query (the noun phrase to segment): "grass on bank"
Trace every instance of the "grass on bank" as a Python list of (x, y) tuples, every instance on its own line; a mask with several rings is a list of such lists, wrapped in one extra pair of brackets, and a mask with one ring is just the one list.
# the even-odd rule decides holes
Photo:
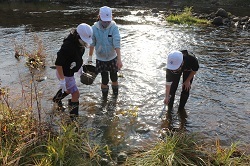
[(0, 103), (0, 121), (1, 119), (0, 128), (1, 128), (0, 141), (1, 148), (0, 153), (0, 165), (8, 166), (23, 165), (52, 166), (66, 165), (68, 166), (83, 165), (87, 165), (98, 164), (99, 158), (97, 151), (99, 150), (99, 146), (91, 143), (88, 139), (88, 133), (84, 130), (79, 130), (76, 125), (72, 124), (61, 123), (59, 130), (55, 132), (49, 125), (45, 123), (41, 124), (35, 119), (30, 116), (30, 110), (14, 110), (7, 106), (7, 105), (1, 98)]
[(197, 18), (192, 15), (192, 7), (185, 7), (183, 12), (179, 14), (175, 14), (177, 15), (172, 14), (166, 17), (166, 20), (171, 23), (180, 24), (197, 25), (206, 24), (210, 24), (210, 21), (209, 21), (205, 19), (201, 19)]
[(207, 145), (201, 142), (201, 138), (197, 137), (195, 133), (191, 134), (181, 132), (177, 132), (173, 133), (172, 132), (165, 136), (164, 140), (157, 142), (153, 147), (148, 149), (143, 152), (138, 153), (134, 154), (127, 159), (126, 165), (130, 166), (131, 165), (156, 166), (175, 166), (179, 165), (194, 166), (213, 166), (230, 165), (234, 166), (239, 165), (248, 165), (250, 162), (250, 156), (244, 155), (245, 154), (237, 149), (236, 143), (234, 143), (229, 147), (225, 148), (221, 147), (217, 139), (215, 145)]
[[(109, 148), (102, 147), (95, 142), (95, 140), (89, 140), (88, 132), (75, 124), (68, 124), (63, 122), (59, 123), (59, 128), (56, 132), (48, 123), (42, 123), (34, 118), (32, 115), (35, 111), (30, 108), (26, 109), (15, 109), (11, 107), (10, 108), (11, 102), (5, 89), (1, 89), (0, 102), (0, 127), (1, 131), (0, 136), (0, 165), (9, 166), (20, 165), (53, 166), (58, 166), (65, 165), (69, 166), (82, 165), (88, 166), (95, 165), (101, 165), (102, 154), (106, 154), (108, 149), (108, 153), (112, 153)], [(188, 165), (212, 165), (216, 166), (223, 165), (247, 165), (250, 161), (250, 157), (241, 152), (237, 148), (238, 144), (234, 143), (229, 147), (223, 149), (218, 139), (214, 145), (207, 145), (202, 142), (202, 138), (197, 134), (193, 133), (179, 132), (167, 132), (161, 140), (144, 147), (144, 152), (138, 152), (128, 156), (128, 157), (124, 164), (130, 166), (135, 165), (152, 166), (157, 165), (161, 166)]]

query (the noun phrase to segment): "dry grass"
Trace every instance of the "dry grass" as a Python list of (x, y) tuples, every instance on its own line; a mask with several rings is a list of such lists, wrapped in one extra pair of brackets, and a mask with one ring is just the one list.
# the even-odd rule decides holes
[(42, 40), (36, 35), (34, 35), (33, 40), (33, 50), (28, 50), (26, 46), (25, 47), (25, 42), (22, 42), (22, 44), (17, 44), (17, 42), (14, 42), (15, 58), (19, 60), (20, 60), (20, 57), (25, 57), (26, 59), (26, 65), (31, 69), (41, 70), (41, 69), (45, 68), (46, 64), (45, 65), (46, 56), (48, 55), (46, 55)]

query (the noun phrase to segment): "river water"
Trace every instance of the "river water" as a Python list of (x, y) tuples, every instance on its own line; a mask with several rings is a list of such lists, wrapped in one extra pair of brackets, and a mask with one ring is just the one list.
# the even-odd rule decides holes
[[(122, 38), (122, 55), (123, 67), (119, 74), (120, 90), (118, 100), (110, 98), (106, 104), (101, 102), (100, 79), (100, 74), (92, 85), (88, 86), (81, 83), (78, 75), (75, 75), (81, 95), (80, 100), (80, 125), (87, 128), (92, 128), (91, 137), (96, 140), (108, 144), (117, 149), (130, 148), (140, 148), (159, 138), (163, 130), (172, 125), (173, 129), (184, 128), (189, 132), (202, 133), (204, 140), (213, 142), (219, 138), (224, 145), (229, 145), (233, 142), (238, 141), (245, 144), (250, 144), (249, 138), (250, 124), (250, 73), (250, 32), (224, 27), (201, 27), (177, 25), (170, 25), (159, 17), (147, 16), (135, 16), (139, 9), (130, 8), (131, 15), (114, 17), (119, 27)], [(46, 68), (37, 73), (36, 77), (47, 79), (36, 83), (40, 96), (42, 112), (46, 114), (52, 111), (53, 104), (51, 100), (57, 89), (58, 82), (55, 75), (55, 70), (49, 67), (54, 65), (56, 54), (62, 43), (63, 38), (67, 36), (71, 28), (82, 22), (92, 24), (94, 21), (93, 14), (88, 15), (86, 11), (97, 11), (98, 8), (86, 8), (79, 6), (72, 6), (68, 9), (57, 5), (56, 9), (46, 8), (42, 11), (36, 12), (23, 12), (17, 9), (10, 12), (1, 12), (0, 32), (1, 36), (0, 41), (0, 79), (1, 87), (10, 87), (10, 98), (18, 101), (21, 96), (22, 92), (29, 94), (31, 87), (30, 83), (32, 79), (29, 70), (25, 65), (24, 57), (19, 62), (14, 56), (14, 44), (24, 45), (27, 50), (35, 49), (34, 39), (35, 34), (42, 40), (46, 55)], [(200, 64), (200, 68), (194, 79), (190, 97), (186, 106), (188, 116), (187, 121), (184, 125), (176, 113), (180, 92), (180, 88), (177, 93), (173, 120), (170, 125), (166, 118), (161, 119), (158, 117), (163, 107), (165, 84), (165, 70), (166, 56), (170, 51), (177, 49), (187, 49), (197, 56)], [(17, 107), (21, 103), (15, 102), (12, 107)], [(117, 12), (123, 10), (119, 8), (113, 9)], [(84, 58), (86, 59), (87, 49)]]

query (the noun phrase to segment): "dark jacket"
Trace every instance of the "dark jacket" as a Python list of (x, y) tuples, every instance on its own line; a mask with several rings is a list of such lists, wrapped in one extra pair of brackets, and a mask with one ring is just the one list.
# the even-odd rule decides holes
[(179, 77), (179, 74), (180, 76), (183, 72), (190, 71), (198, 71), (199, 67), (198, 59), (192, 54), (189, 54), (186, 50), (182, 50), (184, 51), (181, 51), (183, 55), (183, 64), (181, 69), (179, 73), (173, 73), (171, 70), (167, 69), (166, 74), (166, 82), (172, 82), (174, 78), (175, 77)]
[(83, 64), (83, 60), (82, 57), (85, 51), (84, 47), (82, 48), (80, 47), (80, 43), (74, 38), (73, 34), (70, 34), (68, 37), (63, 40), (63, 43), (60, 49), (57, 53), (57, 57), (55, 63), (55, 65), (60, 66), (62, 66), (64, 75), (65, 76), (69, 77), (74, 76), (74, 73), (78, 71), (82, 65)]

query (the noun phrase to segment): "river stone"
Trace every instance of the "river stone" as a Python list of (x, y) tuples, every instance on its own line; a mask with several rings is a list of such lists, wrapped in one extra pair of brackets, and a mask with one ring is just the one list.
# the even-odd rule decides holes
[(242, 23), (243, 22), (247, 22), (249, 18), (248, 16), (245, 16), (241, 18)]
[(240, 21), (240, 18), (239, 17), (235, 17), (232, 19), (235, 23), (236, 22)]
[(216, 16), (220, 16), (226, 18), (228, 18), (228, 14), (224, 9), (220, 8), (219, 8), (215, 14)]
[(101, 158), (100, 163), (101, 166), (107, 166), (109, 163), (108, 159), (104, 158)]
[(159, 10), (155, 8), (154, 9), (153, 8), (151, 12), (154, 13), (159, 13)]
[(105, 166), (117, 166), (117, 163), (113, 161), (111, 161), (106, 165), (102, 165)]
[(151, 130), (149, 128), (144, 126), (140, 126), (140, 127), (136, 129), (136, 132), (140, 134), (145, 134), (149, 132)]
[(140, 12), (136, 13), (136, 16), (142, 16), (143, 15), (142, 12), (138, 11)]
[(212, 24), (220, 26), (221, 25), (223, 25), (223, 18), (221, 16), (217, 16), (219, 17), (215, 17), (212, 21)]
[(224, 20), (223, 18), (223, 24), (228, 25), (230, 25), (230, 21), (229, 18), (225, 18)]
[(158, 15), (159, 14), (155, 13), (154, 12), (153, 17), (158, 17)]
[(123, 152), (120, 152), (117, 157), (117, 163), (120, 164), (124, 163), (125, 162), (127, 158), (127, 154)]

